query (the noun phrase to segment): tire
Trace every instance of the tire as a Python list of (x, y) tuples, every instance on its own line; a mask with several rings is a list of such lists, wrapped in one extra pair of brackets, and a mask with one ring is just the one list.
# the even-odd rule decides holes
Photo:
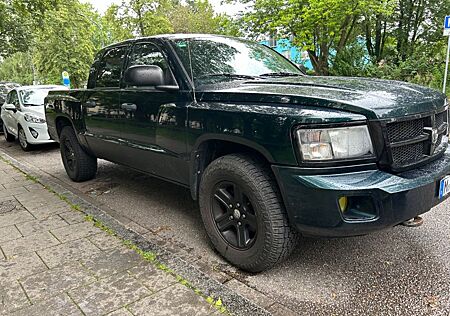
[(201, 180), (199, 195), (200, 210), (207, 233), (214, 247), (229, 262), (243, 270), (251, 272), (260, 272), (271, 268), (288, 257), (297, 244), (298, 234), (289, 224), (286, 212), (276, 183), (269, 169), (261, 162), (249, 156), (238, 154), (233, 154), (219, 158), (211, 163), (206, 169)]
[(18, 128), (18, 134), (19, 144), (22, 149), (23, 150), (27, 152), (31, 150), (32, 149), (32, 145), (29, 144), (24, 130), (20, 125)]
[(7, 130), (5, 123), (3, 121), (3, 131), (5, 139), (7, 142), (11, 142), (15, 141), (15, 137), (14, 135), (9, 133)]
[(66, 126), (63, 129), (60, 135), (60, 148), (62, 160), (66, 171), (70, 179), (76, 182), (83, 182), (94, 178), (97, 171), (97, 158), (90, 155), (83, 150), (79, 143), (72, 127)]

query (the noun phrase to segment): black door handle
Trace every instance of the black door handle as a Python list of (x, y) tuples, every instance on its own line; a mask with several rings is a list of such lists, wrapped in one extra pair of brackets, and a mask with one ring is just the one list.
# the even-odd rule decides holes
[(137, 105), (132, 103), (123, 103), (122, 105), (121, 103), (121, 108), (128, 111), (136, 111), (137, 109)]

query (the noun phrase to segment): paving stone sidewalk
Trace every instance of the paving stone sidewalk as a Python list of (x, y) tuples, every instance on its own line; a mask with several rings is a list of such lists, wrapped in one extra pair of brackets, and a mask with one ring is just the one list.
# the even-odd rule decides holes
[(218, 311), (190, 289), (182, 285), (172, 276), (160, 270), (124, 245), (119, 239), (108, 234), (85, 219), (83, 214), (74, 210), (65, 202), (39, 184), (33, 182), (11, 166), (0, 160), (0, 315), (195, 315), (220, 315)]

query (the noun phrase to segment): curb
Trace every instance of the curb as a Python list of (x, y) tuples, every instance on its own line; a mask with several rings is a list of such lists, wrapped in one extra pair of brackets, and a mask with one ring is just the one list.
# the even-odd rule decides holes
[(161, 247), (149, 241), (139, 233), (127, 227), (119, 221), (108, 214), (100, 208), (87, 201), (55, 181), (50, 178), (50, 176), (32, 167), (25, 165), (9, 155), (0, 149), (0, 157), (10, 164), (24, 173), (35, 178), (37, 182), (44, 186), (49, 188), (57, 194), (64, 196), (69, 202), (80, 207), (81, 212), (92, 217), (101, 222), (115, 233), (119, 237), (130, 242), (138, 247), (141, 251), (156, 253), (158, 262), (162, 263), (179, 275), (189, 281), (191, 285), (198, 289), (205, 295), (221, 300), (225, 308), (234, 315), (250, 315), (254, 316), (271, 315), (268, 311), (259, 306), (210, 277), (193, 265)]

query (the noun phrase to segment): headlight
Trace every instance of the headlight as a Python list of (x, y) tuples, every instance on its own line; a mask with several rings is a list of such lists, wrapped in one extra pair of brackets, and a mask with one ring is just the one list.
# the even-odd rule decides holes
[(369, 132), (367, 126), (352, 126), (354, 127), (331, 128), (309, 129), (301, 129), (297, 130), (298, 139), (303, 160), (310, 161), (318, 161), (340, 159), (361, 158), (373, 155), (374, 152)]
[(42, 118), (29, 114), (25, 114), (24, 117), (25, 121), (32, 123), (46, 123), (46, 120)]

